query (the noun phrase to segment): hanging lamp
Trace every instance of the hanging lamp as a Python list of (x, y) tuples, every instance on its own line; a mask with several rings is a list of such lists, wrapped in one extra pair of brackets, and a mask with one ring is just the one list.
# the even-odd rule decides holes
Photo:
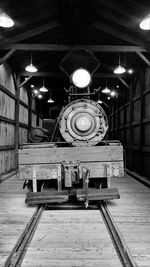
[(45, 87), (44, 82), (45, 84), (45, 79), (43, 79), (43, 86), (38, 90), (41, 92), (47, 92), (49, 90)]
[(139, 25), (139, 27), (143, 30), (150, 30), (150, 14), (148, 14), (148, 16), (143, 19)]
[(107, 94), (110, 93), (110, 90), (107, 86), (107, 79), (106, 81), (106, 87), (102, 90), (102, 94), (103, 93)]
[(51, 90), (50, 92), (50, 97), (47, 102), (50, 103), (54, 103), (54, 101), (51, 97)]
[(32, 72), (33, 73), (38, 71), (36, 67), (32, 64), (32, 52), (31, 54), (31, 60), (30, 64), (26, 66), (25, 70), (28, 72)]
[(121, 74), (126, 72), (125, 68), (122, 66), (121, 67), (120, 60), (120, 52), (119, 54), (119, 65), (114, 69), (114, 73), (117, 74)]
[(2, 12), (0, 12), (0, 26), (3, 27), (8, 28), (14, 26), (14, 21), (10, 18), (12, 17), (9, 17), (6, 13)]

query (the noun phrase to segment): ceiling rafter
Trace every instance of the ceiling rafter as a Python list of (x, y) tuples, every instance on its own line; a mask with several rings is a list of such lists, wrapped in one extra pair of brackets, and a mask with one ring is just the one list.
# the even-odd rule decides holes
[[(9, 47), (11, 49), (20, 50), (24, 50), (29, 51), (27, 50), (38, 51), (57, 51), (55, 52), (64, 51), (68, 51), (74, 49), (88, 49), (93, 51), (94, 52), (148, 52), (148, 48), (150, 51), (150, 46), (145, 48), (144, 46), (126, 45), (72, 45), (54, 44), (22, 44), (16, 43), (14, 44), (10, 44)], [(4, 49), (8, 49), (8, 47)]]
[(145, 64), (146, 62), (146, 65), (150, 66), (150, 62), (140, 51), (136, 51), (136, 54), (142, 59)]
[(16, 49), (12, 49), (4, 56), (2, 57), (4, 58), (0, 58), (0, 65), (6, 61), (7, 61), (8, 57), (9, 58), (15, 53)]
[[(37, 73), (32, 73), (32, 77), (51, 77), (56, 78), (61, 77), (65, 78), (64, 77), (68, 78), (67, 77), (64, 73), (60, 72), (35, 72)], [(117, 78), (118, 80), (118, 76), (117, 74), (109, 73), (96, 73), (92, 75), (94, 76), (92, 77), (97, 78)], [(29, 76), (29, 73), (25, 71), (24, 72), (20, 72), (19, 75), (22, 76)], [(119, 77), (123, 77), (125, 76), (124, 74), (120, 74)]]
[(40, 34), (44, 32), (48, 31), (52, 29), (60, 26), (60, 23), (57, 21), (53, 21), (44, 25), (41, 25), (35, 28), (33, 28), (27, 31), (12, 37), (13, 38), (6, 39), (5, 42), (4, 42), (0, 44), (0, 49), (4, 49), (5, 47), (5, 49), (10, 47), (10, 45), (16, 42), (22, 41), (29, 38)]
[(127, 42), (135, 45), (136, 44), (142, 46), (146, 45), (144, 41), (132, 35), (131, 37), (131, 35), (119, 30), (112, 27), (101, 22), (96, 22), (90, 27), (93, 27), (99, 30), (116, 37), (117, 39), (121, 39)]
[(129, 89), (130, 88), (126, 81), (121, 77), (118, 77), (118, 78), (123, 85), (127, 88)]

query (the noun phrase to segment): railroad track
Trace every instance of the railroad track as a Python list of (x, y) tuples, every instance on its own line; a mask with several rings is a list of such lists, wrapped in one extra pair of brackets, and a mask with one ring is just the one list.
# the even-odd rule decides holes
[[(40, 219), (44, 210), (61, 209), (85, 209), (85, 207), (80, 205), (75, 205), (66, 204), (62, 205), (42, 205), (38, 206), (32, 217), (28, 223), (17, 243), (8, 257), (6, 261), (4, 266), (7, 267), (17, 267), (21, 266), (21, 264), (25, 256), (27, 249), (28, 248), (36, 230)], [(106, 226), (108, 232), (111, 238), (113, 244), (121, 263), (123, 267), (138, 267), (126, 243), (115, 222), (112, 216), (109, 211), (109, 210), (105, 201), (100, 201), (97, 205), (93, 205), (89, 206), (89, 209), (97, 209), (100, 213)]]

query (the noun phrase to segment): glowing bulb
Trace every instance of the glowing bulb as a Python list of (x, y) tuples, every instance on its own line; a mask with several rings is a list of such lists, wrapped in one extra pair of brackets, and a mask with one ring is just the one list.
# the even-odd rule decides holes
[(97, 102), (98, 104), (102, 104), (103, 102), (99, 99)]
[(81, 68), (73, 72), (72, 77), (71, 76), (73, 84), (78, 87), (81, 88), (87, 87), (90, 83), (91, 81), (91, 77), (90, 73), (85, 69)]
[(5, 27), (8, 28), (13, 26), (14, 25), (14, 21), (6, 14), (5, 13), (1, 13), (0, 16), (0, 25), (1, 27)]
[(34, 94), (38, 94), (38, 90), (36, 89), (34, 89), (33, 92)]
[(110, 94), (112, 97), (116, 96), (116, 92), (115, 91), (111, 91)]
[(107, 94), (110, 93), (110, 89), (106, 86), (102, 91), (102, 92)]
[(40, 99), (43, 97), (40, 93), (38, 96), (39, 100)]
[(32, 88), (34, 88), (34, 85), (32, 84), (29, 86)]
[(110, 100), (110, 97), (107, 97), (108, 100)]
[(147, 17), (141, 21), (141, 23), (139, 25), (140, 28), (144, 30), (150, 30), (150, 15), (149, 13), (148, 17)]
[(127, 72), (130, 74), (134, 73), (133, 72), (132, 68), (131, 70), (130, 68)]
[(54, 103), (54, 99), (53, 101), (51, 98), (46, 102), (50, 103)]
[(41, 92), (47, 92), (49, 90), (44, 86), (43, 86), (38, 90)]
[(29, 72), (37, 72), (37, 69), (31, 62), (30, 65), (26, 66), (25, 70)]
[(114, 73), (117, 74), (121, 74), (125, 72), (126, 71), (125, 68), (120, 65), (116, 68), (115, 67)]

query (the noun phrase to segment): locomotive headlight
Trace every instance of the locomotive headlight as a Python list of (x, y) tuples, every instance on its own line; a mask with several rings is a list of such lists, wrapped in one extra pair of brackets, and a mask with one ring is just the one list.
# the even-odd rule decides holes
[(84, 88), (88, 86), (91, 82), (91, 74), (85, 69), (82, 68), (75, 70), (72, 75), (71, 78), (72, 81), (75, 86), (79, 88)]

